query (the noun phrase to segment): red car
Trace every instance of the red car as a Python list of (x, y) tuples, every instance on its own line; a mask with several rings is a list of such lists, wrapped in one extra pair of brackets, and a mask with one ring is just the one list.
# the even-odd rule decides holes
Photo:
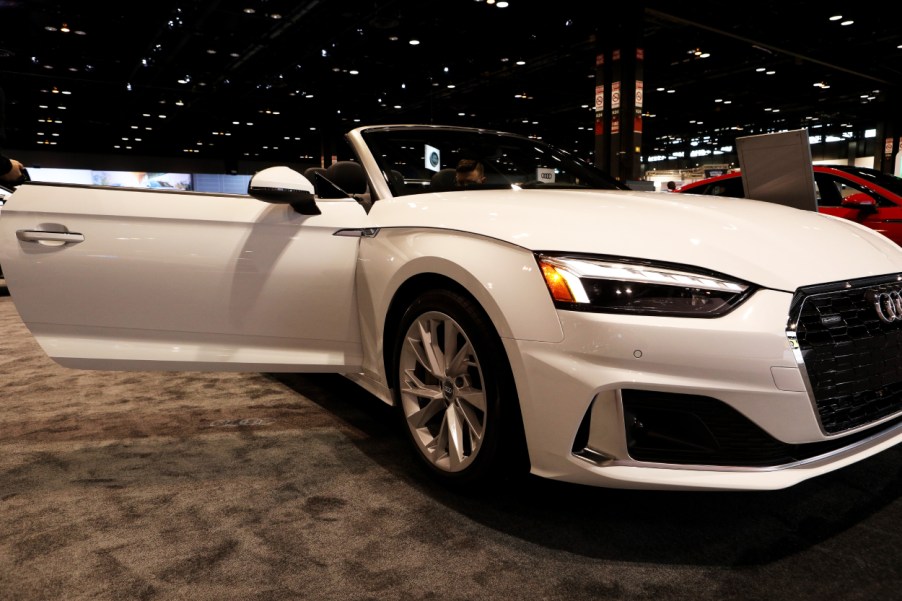
[[(856, 221), (881, 233), (902, 246), (902, 179), (874, 169), (843, 165), (814, 165), (814, 175), (818, 208), (820, 212)], [(680, 187), (674, 192), (735, 197), (741, 198), (745, 197), (742, 179), (739, 170), (726, 174), (693, 182)]]

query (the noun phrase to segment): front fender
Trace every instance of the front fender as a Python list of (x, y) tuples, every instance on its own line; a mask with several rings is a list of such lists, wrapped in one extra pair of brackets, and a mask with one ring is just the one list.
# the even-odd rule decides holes
[(357, 279), (365, 369), (378, 374), (384, 383), (385, 377), (382, 363), (385, 320), (393, 299), (405, 282), (424, 274), (434, 274), (450, 279), (467, 290), (485, 310), (502, 338), (548, 342), (560, 342), (563, 338), (563, 329), (532, 251), (495, 239), (457, 231), (432, 229), (384, 228), (373, 238), (364, 238), (361, 242)]

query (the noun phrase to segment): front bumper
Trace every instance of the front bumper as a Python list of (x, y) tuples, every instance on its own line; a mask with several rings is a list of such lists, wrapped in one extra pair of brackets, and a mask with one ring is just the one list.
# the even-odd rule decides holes
[[(780, 489), (858, 461), (902, 441), (902, 425), (893, 424), (894, 414), (875, 424), (831, 436), (824, 432), (786, 330), (792, 294), (764, 289), (729, 315), (715, 319), (674, 318), (569, 312), (559, 312), (565, 335), (561, 343), (505, 340), (516, 379), (533, 473), (544, 477), (592, 485), (625, 488), (722, 489)], [(769, 455), (743, 451), (747, 441), (729, 439), (734, 430), (722, 428), (709, 440), (703, 432), (711, 427), (703, 421), (693, 424), (679, 403), (688, 399), (703, 399), (707, 406), (720, 406), (743, 426), (735, 431), (753, 431), (779, 450)], [(635, 441), (636, 400), (670, 434), (679, 433), (681, 420), (697, 432), (651, 452)], [(705, 440), (708, 447), (693, 455), (691, 445)], [(674, 422), (667, 419), (669, 399), (674, 399)], [(724, 443), (733, 447), (734, 452), (722, 452)]]

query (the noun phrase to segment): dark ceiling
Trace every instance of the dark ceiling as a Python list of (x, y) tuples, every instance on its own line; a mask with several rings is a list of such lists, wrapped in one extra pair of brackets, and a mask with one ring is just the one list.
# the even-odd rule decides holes
[[(318, 160), (325, 141), (359, 124), (416, 122), (473, 125), (536, 135), (590, 159), (593, 146), (595, 55), (618, 39), (635, 35), (644, 53), (645, 126), (642, 141), (642, 156), (661, 154), (673, 140), (713, 146), (729, 143), (738, 135), (797, 128), (875, 129), (902, 111), (892, 102), (902, 81), (902, 27), (873, 3), (789, 2), (626, 2), (622, 4), (568, 0), (549, 2), (462, 0), (453, 1), (201, 0), (108, 3), (39, 0), (0, 0), (0, 84), (6, 92), (7, 148), (61, 152), (288, 162)], [(828, 20), (833, 14), (855, 23)]]

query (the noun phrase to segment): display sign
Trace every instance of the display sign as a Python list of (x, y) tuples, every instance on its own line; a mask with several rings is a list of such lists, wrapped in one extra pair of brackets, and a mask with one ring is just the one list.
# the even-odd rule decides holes
[(544, 183), (554, 183), (556, 179), (555, 169), (551, 168), (537, 168), (536, 177), (537, 181)]
[(598, 113), (603, 112), (604, 108), (604, 85), (597, 85), (595, 89), (595, 111)]
[(796, 130), (784, 132), (736, 138), (737, 152), (740, 164), (741, 175), (747, 198), (772, 202), (806, 210), (817, 211), (816, 193), (808, 134), (807, 130)]
[(424, 165), (426, 169), (437, 172), (441, 169), (441, 165), (440, 150), (427, 144), (425, 147), (424, 157), (425, 161)]

